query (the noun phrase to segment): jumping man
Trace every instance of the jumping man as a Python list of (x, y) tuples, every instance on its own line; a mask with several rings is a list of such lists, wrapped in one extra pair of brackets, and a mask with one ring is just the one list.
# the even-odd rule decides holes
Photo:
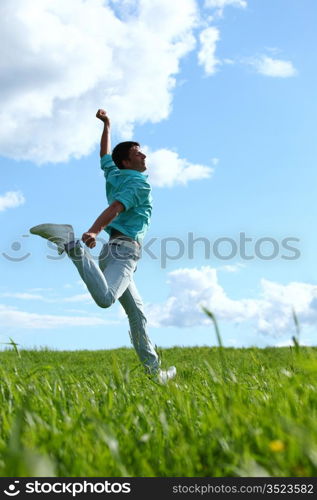
[(151, 188), (146, 173), (146, 156), (141, 152), (139, 143), (130, 141), (119, 143), (113, 150), (111, 155), (110, 121), (105, 110), (99, 109), (96, 115), (104, 124), (100, 148), (101, 168), (104, 172), (106, 183), (106, 194), (109, 205), (100, 215), (87, 232), (82, 235), (82, 240), (88, 248), (95, 248), (97, 235), (104, 229), (109, 235), (109, 241), (103, 246), (99, 258), (99, 266), (95, 263), (90, 254), (75, 237), (72, 226), (61, 224), (42, 224), (31, 228), (30, 232), (56, 243), (59, 254), (66, 252), (76, 267), (96, 304), (103, 308), (108, 308), (118, 299), (128, 316), (131, 339), (137, 354), (147, 373), (160, 383), (165, 383), (176, 376), (176, 367), (171, 367), (167, 370), (161, 370), (158, 356), (147, 334), (146, 325), (147, 321), (144, 313), (143, 304), (135, 285), (133, 275), (141, 255), (141, 245), (149, 225), (152, 208)]

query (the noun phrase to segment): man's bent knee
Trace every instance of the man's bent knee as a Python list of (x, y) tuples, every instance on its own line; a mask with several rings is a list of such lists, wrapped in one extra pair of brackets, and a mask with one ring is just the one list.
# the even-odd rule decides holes
[(100, 300), (100, 298), (96, 299), (96, 302), (99, 307), (104, 308), (108, 308), (112, 306), (110, 305), (113, 305), (115, 301), (113, 294), (108, 293), (110, 294), (108, 294)]

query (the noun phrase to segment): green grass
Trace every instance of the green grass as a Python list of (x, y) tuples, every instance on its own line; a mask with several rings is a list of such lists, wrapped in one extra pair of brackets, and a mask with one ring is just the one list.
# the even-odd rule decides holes
[(134, 350), (62, 352), (45, 350), (25, 351), (7, 350), (0, 353), (0, 476), (64, 476), (68, 477), (161, 476), (311, 476), (317, 476), (317, 349), (295, 346), (294, 348), (242, 349), (197, 347), (162, 350), (164, 367), (175, 363), (178, 370), (178, 377), (164, 388), (148, 380), (137, 363)]

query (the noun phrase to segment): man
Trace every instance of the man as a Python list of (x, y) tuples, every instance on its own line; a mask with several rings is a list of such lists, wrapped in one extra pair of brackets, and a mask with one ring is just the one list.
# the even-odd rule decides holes
[(171, 367), (167, 370), (161, 370), (158, 356), (147, 334), (143, 304), (135, 286), (133, 275), (141, 254), (141, 244), (149, 225), (152, 208), (151, 188), (146, 173), (146, 156), (141, 152), (139, 143), (130, 141), (118, 144), (111, 153), (110, 121), (105, 110), (99, 109), (96, 115), (104, 124), (100, 148), (101, 166), (106, 179), (106, 192), (109, 205), (96, 220), (87, 232), (82, 235), (82, 240), (89, 249), (95, 247), (97, 236), (104, 228), (110, 236), (108, 243), (103, 246), (99, 259), (99, 266), (95, 264), (88, 251), (83, 248), (79, 240), (75, 239), (72, 225), (50, 224), (41, 224), (30, 229), (30, 233), (38, 235), (55, 243), (59, 253), (66, 252), (76, 267), (97, 305), (103, 308), (109, 308), (118, 298), (129, 319), (131, 340), (139, 358), (148, 373), (158, 382), (165, 383), (176, 376), (176, 367)]

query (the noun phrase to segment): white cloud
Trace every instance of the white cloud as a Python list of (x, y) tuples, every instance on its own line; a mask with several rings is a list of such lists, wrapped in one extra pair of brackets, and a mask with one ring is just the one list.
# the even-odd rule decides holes
[(267, 76), (274, 77), (278, 77), (285, 78), (294, 76), (298, 73), (291, 61), (287, 61), (279, 59), (274, 59), (270, 57), (264, 55), (257, 59), (250, 60), (249, 64), (255, 68), (258, 73)]
[(193, 30), (197, 24), (197, 6), (195, 0), (146, 0), (106, 2), (99, 0), (54, 0), (2, 0), (0, 7), (0, 22), (2, 37), (0, 64), (1, 97), (0, 128), (0, 154), (18, 159), (27, 159), (38, 163), (66, 161), (71, 157), (80, 157), (91, 152), (99, 140), (101, 128), (95, 117), (96, 108), (105, 107), (111, 118), (115, 135), (120, 139), (131, 136), (135, 123), (157, 122), (167, 117), (171, 110), (172, 95), (181, 58), (195, 47)]
[(230, 5), (238, 7), (243, 7), (244, 9), (247, 5), (247, 1), (245, 0), (205, 0), (205, 6), (208, 8), (212, 8), (210, 7), (217, 8), (223, 8)]
[(317, 319), (317, 285), (295, 282), (287, 285), (283, 285), (265, 280), (261, 280), (261, 291), (260, 298), (234, 300), (229, 297), (218, 281), (217, 270), (208, 266), (197, 269), (179, 269), (169, 273), (170, 294), (166, 302), (162, 304), (156, 304), (148, 306), (149, 318), (153, 326), (170, 326), (189, 327), (208, 324), (211, 322), (201, 310), (201, 304), (212, 311), (218, 319), (236, 323), (251, 322), (258, 332), (274, 337), (284, 334), (293, 335), (295, 331), (292, 310), (295, 309), (302, 326), (315, 324)]
[(241, 263), (236, 263), (238, 264), (230, 265), (224, 265), (218, 268), (217, 267), (217, 271), (222, 271), (231, 273), (235, 273), (240, 271), (241, 269), (245, 267), (245, 264)]
[(6, 292), (0, 294), (1, 297), (10, 298), (14, 298), (22, 300), (33, 300), (46, 301), (46, 299), (42, 296), (38, 294), (30, 293), (25, 292), (27, 293), (21, 292), (23, 293), (16, 292), (18, 293), (10, 292)]
[(0, 305), (0, 320), (2, 327), (10, 328), (12, 327), (22, 329), (52, 329), (67, 326), (71, 327), (89, 326), (89, 327), (102, 325), (115, 324), (117, 321), (106, 320), (96, 316), (64, 316), (32, 313), (18, 310), (11, 306)]
[(212, 176), (214, 169), (208, 166), (197, 164), (192, 164), (186, 159), (179, 157), (178, 153), (167, 149), (160, 149), (153, 152), (146, 147), (143, 149), (147, 156), (147, 161), (150, 169), (148, 170), (152, 185), (159, 187), (171, 187), (175, 185), (185, 185), (192, 180), (206, 179)]
[[(294, 343), (292, 339), (290, 338), (276, 343), (275, 346), (276, 347), (285, 347), (294, 346)], [(305, 346), (312, 346), (312, 343), (310, 339), (304, 338), (299, 340), (300, 345)], [(291, 376), (287, 374), (292, 372), (287, 372), (283, 374), (285, 374), (289, 376)]]
[(49, 294), (43, 295), (38, 294), (34, 293), (24, 292), (4, 292), (0, 293), (0, 297), (7, 298), (14, 298), (20, 300), (24, 300), (29, 301), (33, 300), (38, 301), (49, 303), (77, 303), (88, 302), (92, 303), (92, 299), (90, 294), (88, 293), (77, 294), (72, 296), (64, 297), (50, 297)]
[(235, 60), (230, 58), (224, 58), (221, 62), (223, 63), (221, 64), (233, 65), (235, 64)]
[(86, 293), (82, 294), (78, 294), (73, 296), (67, 297), (66, 297), (61, 301), (69, 303), (76, 302), (74, 303), (81, 302), (90, 302), (92, 301), (92, 297), (91, 296), (89, 293)]
[(247, 1), (245, 0), (205, 0), (205, 7), (208, 8), (214, 8), (218, 9), (218, 14), (222, 15), (223, 11), (224, 8), (228, 6), (238, 7), (243, 8), (247, 7)]
[(218, 29), (214, 27), (208, 27), (201, 32), (199, 36), (201, 45), (201, 47), (198, 53), (198, 60), (199, 64), (203, 66), (205, 71), (208, 76), (216, 72), (217, 65), (221, 62), (215, 57), (216, 48), (216, 44), (220, 37), (220, 33)]
[(9, 208), (14, 208), (19, 206), (25, 203), (25, 199), (23, 195), (20, 191), (9, 191), (4, 194), (5, 195), (0, 195), (0, 211), (4, 211)]

